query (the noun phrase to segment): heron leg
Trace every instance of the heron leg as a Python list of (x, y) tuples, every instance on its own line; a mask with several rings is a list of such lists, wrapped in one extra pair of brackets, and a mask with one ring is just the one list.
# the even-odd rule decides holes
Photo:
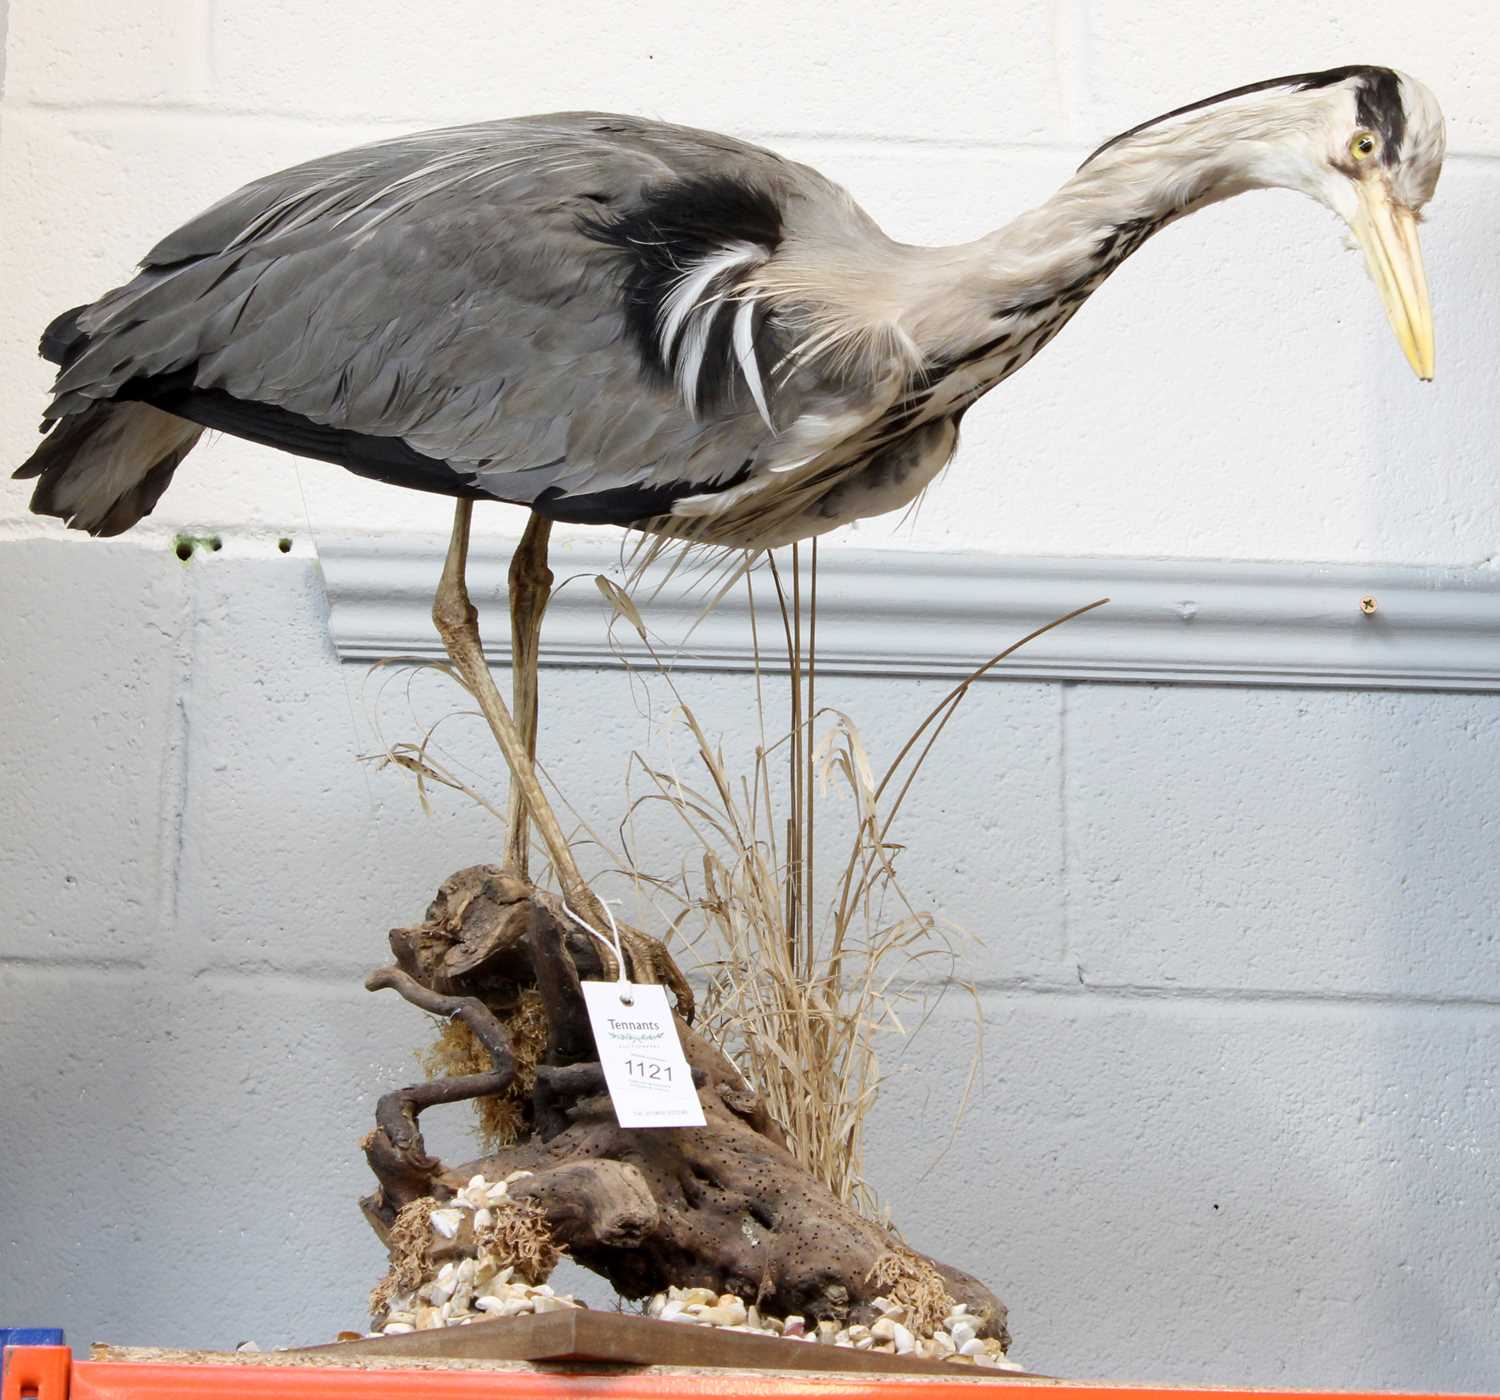
[(511, 771), (513, 792), (517, 792), (548, 851), (558, 881), (572, 906), (586, 917), (604, 922), (602, 911), (581, 875), (559, 822), (539, 783), (526, 739), (499, 692), (486, 663), (475, 610), (467, 590), (465, 576), (473, 501), (461, 500), (456, 503), (452, 537), (432, 609), (434, 623), (458, 675), (479, 706)]
[[(530, 758), (534, 761), (536, 753), (539, 696), (538, 677), (540, 629), (555, 577), (547, 565), (551, 522), (534, 513), (512, 558), (509, 571), (509, 599), (512, 632), (513, 712)], [(528, 879), (530, 824), (527, 805), (519, 785), (512, 783), (508, 813), (507, 866), (521, 879)]]

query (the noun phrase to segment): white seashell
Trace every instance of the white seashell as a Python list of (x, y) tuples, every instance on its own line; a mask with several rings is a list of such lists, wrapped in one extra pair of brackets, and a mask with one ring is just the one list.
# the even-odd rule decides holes
[(472, 1282), (476, 1276), (479, 1268), (478, 1261), (471, 1257), (465, 1257), (457, 1263), (456, 1276), (460, 1284)]
[(957, 1349), (957, 1344), (948, 1332), (940, 1330), (933, 1334), (934, 1351), (939, 1355), (953, 1354)]
[(467, 1183), (468, 1189), (481, 1191), (486, 1190), (489, 1184), (483, 1174), (476, 1174), (471, 1177)]
[(493, 1222), (493, 1213), (485, 1206), (480, 1206), (475, 1212), (473, 1226), (476, 1232), (484, 1231), (490, 1227)]
[(908, 1354), (915, 1350), (916, 1341), (911, 1331), (902, 1324), (895, 1323), (893, 1339), (898, 1354)]
[(414, 1328), (411, 1323), (401, 1322), (388, 1323), (381, 1329), (382, 1335), (399, 1335), (412, 1332)]
[(960, 1355), (979, 1357), (989, 1354), (985, 1342), (977, 1338), (972, 1338), (958, 1346), (958, 1351)]
[(965, 1303), (956, 1303), (946, 1320), (951, 1320), (957, 1317), (968, 1315), (968, 1305)]
[(503, 1181), (489, 1186), (485, 1193), (486, 1204), (495, 1205), (506, 1199), (508, 1192), (507, 1186)]
[(543, 1283), (538, 1285), (529, 1286), (531, 1292), (547, 1296), (553, 1296), (554, 1291), (550, 1285)]
[(864, 1351), (873, 1349), (875, 1345), (875, 1339), (871, 1336), (867, 1335), (853, 1342), (853, 1348)]
[(882, 1316), (871, 1325), (870, 1332), (878, 1341), (894, 1340), (896, 1328), (898, 1324), (888, 1317)]
[(804, 1317), (800, 1315), (792, 1315), (783, 1320), (781, 1327), (782, 1335), (792, 1337), (801, 1337), (806, 1335), (806, 1326)]
[(667, 1302), (667, 1295), (663, 1293), (657, 1293), (651, 1297), (647, 1305), (646, 1315), (651, 1318), (659, 1318)]
[(820, 1342), (832, 1344), (840, 1329), (833, 1321), (824, 1319), (817, 1322), (817, 1337)]
[(514, 1272), (514, 1265), (507, 1265), (496, 1272), (492, 1281), (492, 1286), (509, 1286)]
[(431, 1213), (430, 1218), (433, 1228), (446, 1239), (455, 1238), (462, 1223), (462, 1211), (450, 1207), (434, 1209)]
[(533, 1310), (539, 1314), (571, 1309), (572, 1304), (554, 1296), (540, 1295), (532, 1299)]
[(535, 1174), (528, 1170), (518, 1170), (508, 1174), (504, 1179), (503, 1184), (507, 1186), (516, 1181), (531, 1177)]
[(729, 1325), (738, 1325), (746, 1321), (748, 1314), (745, 1303), (738, 1296), (725, 1294), (720, 1296), (717, 1300), (717, 1311), (726, 1315), (729, 1321)]
[(949, 1330), (952, 1339), (956, 1347), (961, 1349), (965, 1343), (974, 1339), (976, 1335), (976, 1330), (971, 1320), (961, 1318), (953, 1323)]
[(680, 1320), (687, 1317), (686, 1309), (679, 1299), (669, 1298), (664, 1304), (658, 1316), (661, 1320), (668, 1321)]

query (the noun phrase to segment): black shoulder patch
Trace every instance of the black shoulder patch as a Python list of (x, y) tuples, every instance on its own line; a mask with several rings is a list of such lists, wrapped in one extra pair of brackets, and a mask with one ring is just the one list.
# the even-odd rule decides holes
[[(663, 303), (686, 271), (734, 243), (751, 243), (774, 253), (784, 236), (781, 205), (767, 189), (727, 176), (708, 176), (665, 183), (648, 190), (638, 203), (613, 217), (583, 218), (579, 226), (588, 237), (618, 250), (624, 258), (623, 303), (628, 334), (648, 378), (662, 384), (670, 381), (675, 366), (662, 358), (660, 336)], [(734, 380), (730, 358), (731, 316), (716, 316), (705, 356), (700, 405), (729, 392)], [(758, 350), (766, 333), (764, 312), (756, 313), (755, 338)]]
[(1111, 138), (1094, 150), (1078, 168), (1082, 169), (1111, 147), (1156, 125), (1224, 101), (1259, 92), (1283, 88), (1293, 91), (1303, 91), (1332, 86), (1351, 78), (1360, 78), (1357, 99), (1357, 114), (1360, 121), (1380, 133), (1383, 139), (1383, 161), (1390, 164), (1396, 159), (1405, 131), (1405, 113), (1400, 100), (1398, 75), (1391, 69), (1369, 65), (1348, 65), (1328, 70), (1289, 75), (1240, 86), (1188, 104), (1147, 120)]

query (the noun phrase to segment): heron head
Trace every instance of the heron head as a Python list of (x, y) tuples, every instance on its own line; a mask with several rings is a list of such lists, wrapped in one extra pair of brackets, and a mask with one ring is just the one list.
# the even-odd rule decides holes
[(1434, 339), (1432, 315), (1417, 230), (1421, 209), (1433, 195), (1441, 169), (1445, 145), (1443, 117), (1434, 96), (1416, 80), (1388, 68), (1358, 69), (1327, 87), (1323, 121), (1314, 136), (1313, 161), (1303, 188), (1345, 220), (1362, 249), (1392, 327), (1412, 369), (1424, 381), (1434, 375)]
[(1280, 187), (1298, 190), (1318, 200), (1345, 220), (1362, 249), (1395, 334), (1414, 372), (1425, 381), (1434, 377), (1434, 345), (1432, 316), (1417, 232), (1420, 212), (1436, 188), (1445, 149), (1443, 116), (1434, 96), (1417, 80), (1389, 68), (1357, 65), (1269, 80), (1225, 92), (1154, 119), (1108, 142), (1084, 164), (1113, 149), (1121, 152), (1181, 143), (1204, 155), (1212, 176), (1196, 194), (1205, 202), (1251, 187)]

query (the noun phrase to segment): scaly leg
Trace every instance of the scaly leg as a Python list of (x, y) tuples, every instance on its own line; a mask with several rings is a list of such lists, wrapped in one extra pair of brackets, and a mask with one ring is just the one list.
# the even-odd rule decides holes
[[(534, 761), (536, 753), (538, 712), (538, 671), (540, 630), (554, 579), (547, 561), (551, 522), (533, 513), (509, 568), (509, 600), (512, 630), (513, 712), (530, 758)], [(521, 879), (527, 879), (530, 847), (528, 809), (518, 784), (511, 784), (508, 819), (507, 867)]]
[[(610, 926), (603, 908), (581, 876), (559, 822), (540, 785), (526, 739), (496, 687), (485, 660), (475, 611), (466, 588), (465, 573), (473, 502), (462, 499), (456, 503), (452, 538), (433, 605), (433, 620), (454, 667), (482, 711), (511, 771), (513, 787), (548, 851), (558, 883), (571, 908), (601, 933)], [(694, 1007), (691, 991), (661, 944), (633, 930), (621, 929), (621, 941), (631, 967), (627, 970), (638, 980), (663, 982), (673, 991), (684, 1019), (691, 1021)], [(606, 978), (616, 976), (614, 953), (600, 949)], [(546, 545), (546, 531), (538, 531), (531, 542), (539, 547)]]
[(607, 926), (602, 910), (581, 876), (557, 817), (540, 786), (525, 739), (496, 687), (485, 660), (475, 611), (466, 588), (465, 573), (473, 502), (461, 499), (456, 504), (452, 537), (433, 605), (433, 620), (452, 663), (486, 719), (512, 774), (512, 791), (518, 792), (550, 855), (560, 885), (572, 908), (601, 927)]

